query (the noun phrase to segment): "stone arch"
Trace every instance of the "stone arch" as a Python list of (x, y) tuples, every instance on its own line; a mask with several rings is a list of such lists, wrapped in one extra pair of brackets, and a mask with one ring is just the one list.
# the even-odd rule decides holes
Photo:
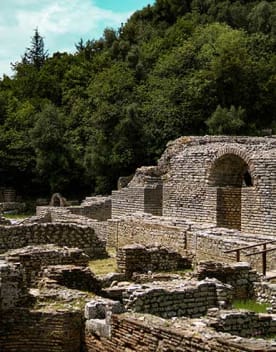
[(225, 148), (218, 153), (210, 168), (208, 175), (208, 186), (215, 188), (216, 200), (216, 220), (217, 226), (237, 229), (241, 231), (242, 207), (242, 189), (245, 187), (252, 187), (254, 183), (253, 167), (252, 163), (243, 151), (238, 151), (235, 149)]
[(226, 154), (215, 160), (210, 171), (208, 178), (208, 185), (215, 187), (236, 187), (253, 186), (254, 182), (252, 174), (248, 164), (241, 158), (233, 154)]
[(60, 193), (54, 193), (51, 198), (50, 205), (50, 206), (63, 207), (67, 205), (67, 202), (65, 198), (63, 197), (62, 197)]

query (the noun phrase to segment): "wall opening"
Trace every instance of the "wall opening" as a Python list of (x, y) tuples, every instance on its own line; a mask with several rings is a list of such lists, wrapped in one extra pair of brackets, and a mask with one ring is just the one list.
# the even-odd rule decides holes
[(241, 230), (241, 219), (242, 215), (241, 202), (242, 187), (249, 187), (253, 186), (253, 179), (250, 172), (248, 164), (240, 157), (234, 154), (225, 154), (215, 161), (209, 175), (208, 184), (211, 187), (217, 187), (216, 208), (216, 220), (217, 226)]

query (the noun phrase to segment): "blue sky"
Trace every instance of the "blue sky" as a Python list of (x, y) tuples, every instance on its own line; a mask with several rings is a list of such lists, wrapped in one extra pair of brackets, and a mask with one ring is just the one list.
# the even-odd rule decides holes
[(10, 64), (20, 60), (26, 49), (30, 44), (35, 28), (38, 28), (39, 32), (44, 38), (45, 46), (51, 55), (53, 52), (60, 51), (74, 52), (75, 48), (74, 44), (79, 42), (80, 38), (86, 39), (96, 39), (100, 37), (105, 27), (111, 27), (117, 29), (121, 23), (124, 23), (134, 11), (141, 9), (148, 4), (153, 4), (155, 0), (1, 0), (0, 15), (0, 36), (1, 40), (0, 53), (0, 78), (3, 74), (12, 75)]

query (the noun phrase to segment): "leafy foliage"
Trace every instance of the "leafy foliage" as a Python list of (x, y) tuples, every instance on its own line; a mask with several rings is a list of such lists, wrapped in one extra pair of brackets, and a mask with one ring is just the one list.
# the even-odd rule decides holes
[(0, 181), (7, 185), (15, 185), (22, 193), (59, 191), (79, 193), (96, 192), (107, 193), (114, 187), (119, 176), (132, 174), (137, 166), (153, 163), (161, 154), (169, 140), (188, 134), (260, 134), (264, 129), (276, 134), (276, 1), (230, 0), (157, 0), (153, 6), (148, 6), (134, 13), (129, 20), (118, 29), (106, 28), (101, 39), (77, 42), (75, 54), (55, 53), (50, 57), (44, 47), (44, 40), (37, 28), (29, 46), (19, 62), (13, 64), (14, 74), (11, 78), (4, 76), (0, 82)]

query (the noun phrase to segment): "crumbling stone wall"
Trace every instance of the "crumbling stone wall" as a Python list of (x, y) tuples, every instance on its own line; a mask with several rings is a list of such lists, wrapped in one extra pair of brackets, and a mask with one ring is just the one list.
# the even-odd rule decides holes
[(106, 242), (108, 237), (109, 232), (108, 227), (107, 221), (99, 221), (95, 219), (81, 215), (73, 214), (70, 209), (70, 207), (52, 207), (38, 206), (36, 209), (36, 216), (26, 220), (21, 224), (36, 223), (40, 223), (51, 222), (67, 224), (72, 224), (91, 227), (90, 228), (94, 229), (96, 236), (100, 239)]
[(127, 278), (130, 278), (134, 272), (146, 273), (149, 271), (153, 272), (156, 271), (172, 271), (179, 270), (190, 269), (192, 265), (192, 260), (186, 256), (185, 257), (176, 252), (172, 250), (169, 250), (164, 247), (153, 247), (155, 246), (147, 247), (141, 245), (135, 244), (122, 247), (117, 250), (117, 266), (119, 271), (125, 274)]
[(254, 269), (253, 271), (251, 267), (248, 263), (244, 262), (233, 263), (229, 264), (209, 261), (201, 261), (197, 266), (195, 276), (198, 280), (202, 280), (206, 278), (215, 278), (224, 283), (231, 285), (233, 288), (233, 294), (234, 298), (243, 299), (255, 297), (255, 292), (254, 285), (259, 279), (258, 275)]
[(130, 350), (136, 352), (174, 351), (197, 352), (226, 352), (257, 352), (261, 351), (266, 352), (270, 352), (275, 351), (275, 346), (270, 342), (262, 340), (254, 340), (237, 337), (231, 337), (231, 335), (222, 333), (216, 333), (206, 327), (202, 330), (185, 320), (182, 323), (178, 321), (174, 324), (173, 322), (155, 318), (139, 315), (121, 314), (123, 315), (113, 315), (111, 319), (111, 338), (97, 335), (87, 328), (85, 335), (85, 343), (87, 352), (109, 352)]
[(68, 207), (69, 211), (74, 214), (89, 217), (87, 218), (95, 219), (100, 221), (104, 221), (110, 218), (111, 218), (111, 197), (109, 196), (104, 197), (102, 196), (97, 196), (93, 197), (86, 197), (86, 199), (82, 202), (80, 206), (72, 206)]
[[(243, 233), (237, 230), (216, 227), (207, 223), (199, 223), (184, 219), (153, 216), (149, 214), (137, 213), (131, 215), (109, 220), (106, 230), (108, 232), (107, 239), (107, 244), (118, 248), (128, 244), (132, 244), (136, 243), (144, 245), (160, 245), (172, 249), (184, 255), (187, 251), (195, 253), (197, 261), (204, 260), (210, 260), (231, 263), (236, 261), (236, 253), (225, 253), (225, 251), (245, 246), (258, 244), (275, 239), (272, 235), (259, 235), (247, 233)], [(262, 261), (260, 255), (254, 256), (245, 256), (256, 251), (256, 248), (253, 248), (241, 251), (240, 261), (249, 262), (253, 268), (257, 269), (261, 274), (262, 270)], [(276, 251), (267, 252), (267, 269), (270, 270), (276, 269)], [(273, 248), (276, 244), (269, 244), (266, 248)], [(263, 247), (257, 247), (260, 251)]]
[(271, 283), (264, 281), (262, 282), (255, 282), (254, 288), (255, 292), (256, 299), (260, 302), (263, 303), (267, 303), (271, 306), (271, 310), (275, 315), (276, 313), (276, 284)]
[(217, 331), (221, 331), (240, 336), (245, 337), (252, 337), (271, 336), (276, 334), (276, 317), (268, 314), (258, 314), (251, 311), (241, 310), (233, 310), (229, 311), (219, 311), (216, 321), (211, 324)]
[(203, 316), (209, 308), (218, 306), (218, 300), (217, 296), (216, 283), (207, 281), (193, 282), (183, 281), (173, 281), (172, 282), (160, 284), (154, 283), (142, 286), (138, 289), (134, 290), (131, 286), (126, 291), (123, 296), (124, 302), (127, 308), (136, 312), (153, 314), (164, 318), (168, 318), (180, 316), (197, 317)]
[(112, 192), (112, 217), (130, 214), (139, 211), (152, 214), (162, 216), (163, 189), (162, 180), (154, 175), (150, 175), (149, 177), (145, 178), (141, 181), (137, 176), (133, 179), (132, 179), (128, 186), (119, 190)]
[(198, 222), (207, 222), (220, 226), (237, 229), (246, 232), (275, 235), (276, 223), (276, 165), (275, 161), (276, 153), (276, 138), (209, 136), (204, 137), (183, 137), (171, 142), (155, 167), (146, 167), (138, 169), (127, 187), (112, 193), (112, 217), (140, 211), (155, 214), (147, 205), (148, 201), (144, 194), (149, 187), (163, 189), (161, 202), (162, 208), (157, 215), (189, 219)]
[[(193, 248), (195, 250), (198, 260), (207, 260), (218, 261), (227, 263), (236, 262), (236, 252), (228, 253), (224, 253), (235, 248), (244, 247), (250, 245), (255, 245), (259, 243), (263, 243), (265, 241), (271, 241), (276, 238), (274, 236), (256, 235), (248, 233), (242, 233), (236, 230), (219, 228), (193, 229), (187, 232), (187, 249)], [(240, 261), (249, 262), (249, 264), (261, 274), (263, 269), (262, 264), (262, 259), (261, 255), (246, 256), (262, 249), (262, 245), (258, 247), (240, 251)], [(276, 251), (267, 252), (267, 270), (274, 270), (276, 263)], [(272, 248), (276, 246), (273, 244), (269, 244), (266, 248)]]
[(3, 311), (9, 309), (20, 306), (20, 305), (24, 304), (28, 301), (29, 297), (28, 290), (25, 279), (24, 274), (23, 268), (18, 264), (8, 263), (2, 260), (0, 262), (0, 318)]
[(52, 265), (67, 265), (72, 264), (80, 266), (87, 266), (89, 258), (83, 251), (77, 248), (59, 247), (49, 244), (51, 245), (30, 246), (10, 251), (5, 254), (5, 260), (10, 263), (20, 263), (22, 268), (24, 268), (24, 273), (27, 286), (34, 286), (41, 275), (42, 268)]
[(71, 247), (76, 247), (81, 249), (91, 258), (97, 258), (106, 257), (107, 255), (105, 247), (105, 242), (100, 240), (96, 235), (93, 228), (81, 225), (56, 223), (46, 223), (44, 224), (32, 224), (21, 226), (22, 225), (8, 226), (1, 226), (0, 237), (0, 253), (4, 253), (10, 249), (14, 249), (24, 247), (29, 245), (46, 244), (52, 243), (62, 247), (64, 246)]

